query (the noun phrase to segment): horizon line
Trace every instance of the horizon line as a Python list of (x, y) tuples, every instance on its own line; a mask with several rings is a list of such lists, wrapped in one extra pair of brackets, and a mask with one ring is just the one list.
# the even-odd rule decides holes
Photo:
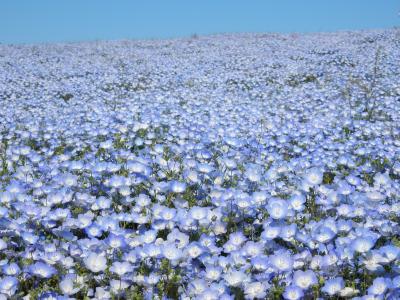
[(296, 34), (300, 35), (317, 34), (329, 34), (351, 32), (358, 33), (356, 32), (375, 31), (399, 30), (400, 26), (395, 25), (388, 27), (369, 28), (351, 29), (339, 29), (315, 31), (312, 30), (308, 31), (255, 31), (219, 32), (199, 34), (195, 32), (191, 34), (178, 35), (167, 37), (144, 37), (146, 38), (137, 37), (105, 38), (78, 39), (74, 40), (53, 40), (34, 42), (18, 42), (8, 43), (0, 41), (0, 46), (32, 46), (51, 45), (74, 44), (84, 43), (107, 42), (130, 41), (138, 41), (142, 42), (149, 41), (163, 41), (184, 40), (188, 39), (226, 35), (255, 35), (264, 34), (287, 35)]

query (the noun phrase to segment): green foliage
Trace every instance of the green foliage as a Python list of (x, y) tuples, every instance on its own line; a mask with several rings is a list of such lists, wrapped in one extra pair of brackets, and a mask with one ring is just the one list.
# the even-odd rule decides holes
[(374, 168), (376, 172), (382, 172), (389, 168), (390, 166), (391, 165), (389, 160), (385, 157), (386, 158), (378, 158), (371, 160), (371, 164)]
[(123, 137), (121, 133), (116, 133), (114, 136), (114, 140), (113, 145), (115, 149), (125, 149), (126, 147), (126, 141), (124, 137)]
[(142, 128), (140, 129), (136, 132), (136, 136), (144, 139), (145, 138), (146, 138), (148, 131), (149, 130), (145, 129)]
[(188, 186), (183, 194), (182, 193), (182, 198), (188, 203), (189, 207), (191, 207), (195, 206), (197, 202), (196, 195), (197, 191), (195, 186)]
[(316, 194), (314, 190), (312, 188), (306, 197), (306, 201), (305, 205), (306, 209), (306, 212), (310, 214), (313, 218), (314, 219), (318, 221), (322, 218), (321, 217), (318, 211), (318, 208), (316, 202)]
[(144, 276), (148, 276), (150, 274), (151, 270), (151, 268), (145, 263), (147, 262), (141, 261), (139, 265), (139, 268), (137, 269), (137, 273), (142, 275)]
[(79, 215), (84, 213), (85, 212), (84, 208), (79, 206), (76, 206), (72, 208), (71, 211), (72, 216), (77, 217)]
[(366, 182), (367, 182), (369, 186), (373, 186), (374, 182), (374, 180), (373, 175), (367, 172), (363, 172), (362, 175), (362, 179)]
[(398, 237), (393, 237), (391, 241), (392, 241), (393, 245), (400, 248), (400, 238)]
[(39, 151), (41, 147), (38, 141), (34, 139), (31, 138), (29, 139), (24, 143), (32, 149), (36, 151)]
[(8, 146), (8, 145), (7, 141), (5, 141), (1, 144), (0, 145), (0, 150), (2, 150), (0, 153), (1, 164), (0, 167), (0, 177), (1, 177), (9, 173), (7, 161), (6, 153)]
[(72, 159), (77, 160), (82, 160), (85, 156), (86, 154), (91, 152), (91, 148), (90, 145), (86, 145), (83, 149), (77, 151), (73, 157), (72, 158)]
[(69, 93), (65, 93), (67, 94), (60, 94), (59, 98), (60, 97), (63, 101), (64, 99), (64, 102), (68, 103), (69, 101), (70, 100), (74, 97), (73, 94)]
[(58, 146), (54, 149), (53, 154), (56, 155), (60, 155), (65, 153), (65, 151), (66, 145), (63, 144)]
[(23, 291), (27, 291), (29, 296), (30, 296), (30, 300), (37, 300), (42, 293), (46, 292), (51, 291), (59, 293), (60, 292), (59, 287), (59, 279), (60, 279), (58, 275), (56, 275), (48, 279), (42, 279), (40, 280), (34, 277), (29, 277), (25, 279), (20, 281), (20, 290)]
[(291, 74), (286, 81), (286, 84), (291, 87), (297, 87), (303, 84), (316, 82), (319, 79), (313, 74)]
[(285, 288), (284, 284), (280, 284), (279, 281), (278, 277), (275, 277), (273, 280), (271, 289), (270, 290), (269, 297), (268, 297), (269, 299), (278, 300), (282, 299), (282, 295), (284, 292)]
[(166, 259), (161, 260), (160, 273), (163, 275), (157, 285), (158, 294), (161, 299), (164, 295), (165, 296), (171, 299), (179, 299), (179, 291), (178, 293), (181, 277), (179, 274), (179, 270), (175, 269), (172, 269), (170, 262)]
[(170, 232), (171, 231), (167, 228), (160, 230), (157, 232), (157, 238), (163, 238), (161, 239), (166, 240), (168, 235)]
[(335, 174), (331, 172), (327, 171), (328, 172), (324, 172), (323, 177), (323, 184), (332, 184), (334, 180), (335, 176)]
[(244, 300), (245, 298), (245, 297), (244, 293), (242, 289), (238, 287), (231, 287), (230, 289), (233, 295), (235, 300)]
[(126, 299), (129, 300), (144, 300), (144, 297), (142, 288), (138, 287), (139, 286), (134, 286), (131, 290), (125, 291), (126, 295)]
[(351, 130), (348, 126), (344, 126), (346, 127), (343, 127), (343, 133), (344, 133), (346, 137), (348, 137), (355, 131)]

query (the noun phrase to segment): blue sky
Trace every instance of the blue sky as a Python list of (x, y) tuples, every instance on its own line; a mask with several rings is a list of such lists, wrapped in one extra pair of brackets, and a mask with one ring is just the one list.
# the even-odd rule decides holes
[(255, 0), (240, 1), (232, 0), (144, 0), (140, 1), (110, 0), (0, 0), (0, 43), (27, 43), (105, 39), (148, 38), (163, 38), (187, 36), (194, 34), (208, 34), (228, 32), (303, 32), (379, 28), (388, 28), (400, 25), (400, 0)]

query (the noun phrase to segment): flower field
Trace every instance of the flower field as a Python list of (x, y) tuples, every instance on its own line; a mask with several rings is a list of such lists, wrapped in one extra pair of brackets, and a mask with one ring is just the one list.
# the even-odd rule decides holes
[(32, 45), (0, 45), (0, 299), (383, 299), (400, 300), (400, 29), (303, 34), (246, 34), (220, 35), (167, 40), (109, 41)]

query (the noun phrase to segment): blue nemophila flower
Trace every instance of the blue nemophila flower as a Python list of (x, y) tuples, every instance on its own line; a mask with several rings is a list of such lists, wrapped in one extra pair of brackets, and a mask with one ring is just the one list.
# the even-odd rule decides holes
[(113, 144), (114, 143), (110, 140), (106, 140), (108, 141), (105, 141), (101, 143), (100, 143), (99, 147), (103, 149), (111, 149)]
[(168, 242), (173, 243), (178, 247), (176, 248), (183, 248), (187, 246), (189, 242), (189, 236), (186, 234), (181, 232), (177, 229), (173, 229), (168, 235), (167, 238)]
[(253, 282), (245, 284), (244, 289), (245, 297), (249, 299), (264, 299), (267, 293), (267, 289), (268, 285), (264, 283), (260, 282)]
[(186, 246), (186, 247), (184, 252), (186, 256), (193, 259), (198, 257), (199, 256), (204, 253), (205, 249), (197, 242), (193, 242)]
[(166, 244), (161, 247), (162, 255), (169, 260), (174, 262), (178, 260), (182, 257), (183, 254), (181, 250), (179, 249), (173, 244), (167, 243), (169, 244)]
[(269, 257), (270, 261), (270, 262), (277, 272), (285, 272), (290, 271), (293, 269), (294, 261), (292, 256), (289, 251), (285, 250), (279, 250)]
[(185, 171), (185, 178), (190, 182), (188, 183), (195, 184), (200, 183), (200, 178), (199, 173), (193, 170), (187, 170), (189, 171)]
[(268, 256), (264, 255), (260, 255), (251, 259), (251, 263), (254, 269), (260, 271), (266, 271), (270, 266)]
[(396, 289), (400, 288), (400, 275), (398, 275), (392, 279), (392, 286), (395, 290)]
[(6, 275), (11, 276), (15, 276), (20, 274), (21, 270), (17, 263), (10, 263), (2, 266), (2, 272)]
[(257, 205), (261, 205), (266, 203), (265, 202), (267, 198), (267, 193), (265, 192), (260, 191), (258, 192), (254, 192), (252, 195), (253, 200)]
[(85, 258), (84, 259), (85, 266), (92, 272), (96, 273), (101, 272), (105, 270), (107, 266), (107, 260), (103, 255), (92, 252), (93, 253), (89, 253), (87, 257)]
[(117, 220), (115, 216), (110, 216), (104, 215), (106, 216), (98, 216), (96, 220), (98, 225), (101, 227), (103, 231), (111, 231), (116, 232), (119, 227), (119, 220)]
[(141, 250), (140, 252), (141, 256), (145, 258), (148, 257), (153, 258), (157, 258), (161, 257), (162, 251), (161, 247), (158, 245), (154, 244), (150, 243), (152, 244), (145, 244)]
[(246, 170), (246, 174), (245, 174), (247, 179), (252, 182), (259, 182), (261, 179), (262, 174), (261, 173), (260, 167), (256, 165), (249, 165), (247, 169)]
[(229, 237), (228, 243), (230, 243), (235, 246), (241, 246), (247, 239), (242, 232), (233, 232), (235, 233), (231, 233)]
[(130, 284), (128, 281), (124, 280), (111, 279), (110, 282), (110, 288), (111, 290), (114, 294), (118, 294), (126, 290), (130, 285)]
[(236, 270), (232, 270), (222, 276), (224, 279), (229, 286), (233, 287), (237, 287), (241, 286), (250, 281), (250, 279), (248, 275), (244, 272)]
[(249, 196), (245, 195), (244, 197), (239, 197), (241, 198), (237, 199), (236, 203), (239, 209), (244, 210), (250, 207), (252, 203), (251, 202), (251, 198)]
[(42, 262), (38, 262), (28, 266), (28, 272), (33, 275), (42, 278), (49, 278), (56, 274), (57, 274), (57, 270), (54, 267)]
[(386, 186), (390, 184), (391, 180), (388, 173), (376, 173), (374, 177), (374, 185), (378, 187), (382, 186)]
[(183, 182), (182, 182), (175, 181), (171, 182), (171, 187), (170, 187), (172, 192), (177, 193), (183, 193), (186, 189), (186, 184)]
[(111, 207), (111, 199), (109, 199), (105, 197), (99, 197), (92, 206), (91, 209), (94, 210), (103, 210), (107, 209)]
[(260, 255), (263, 251), (263, 247), (261, 243), (257, 243), (252, 241), (249, 241), (245, 243), (246, 244), (242, 247), (242, 251), (245, 256), (250, 257), (254, 257)]
[(195, 206), (196, 207), (192, 207), (189, 212), (191, 218), (198, 221), (203, 219), (206, 218), (207, 214), (207, 208)]
[(131, 273), (133, 270), (133, 266), (128, 262), (121, 262), (115, 261), (110, 268), (110, 271), (118, 275), (118, 276), (122, 276), (127, 273)]
[(308, 170), (307, 170), (304, 176), (304, 179), (307, 184), (312, 187), (313, 186), (315, 186), (321, 184), (323, 179), (323, 170), (322, 170), (319, 168), (312, 168)]
[(345, 286), (344, 281), (342, 277), (338, 277), (336, 278), (328, 279), (325, 283), (321, 290), (325, 293), (331, 296), (338, 294)]
[(164, 207), (160, 214), (160, 215), (165, 221), (169, 221), (173, 220), (176, 214), (176, 210), (175, 209)]
[(150, 276), (145, 277), (145, 281), (146, 285), (151, 286), (155, 286), (160, 280), (161, 276), (160, 276), (155, 273), (151, 273), (151, 274), (148, 275)]
[[(360, 291), (351, 287), (346, 287), (342, 289), (339, 293), (340, 296), (342, 297), (346, 297), (346, 298), (354, 296), (358, 294), (359, 292)], [(354, 297), (353, 299), (355, 299)]]
[(194, 296), (199, 295), (205, 291), (207, 287), (207, 283), (204, 280), (200, 279), (196, 279), (189, 283), (188, 287), (188, 291), (191, 296)]
[(396, 246), (392, 245), (387, 245), (380, 248), (379, 247), (379, 252), (381, 252), (388, 261), (391, 262), (395, 260), (399, 259), (400, 255), (400, 248)]
[(280, 236), (283, 240), (287, 241), (289, 241), (293, 240), (294, 236), (296, 235), (297, 229), (297, 225), (293, 223), (293, 224), (288, 225), (284, 226), (283, 225), (280, 232)]
[(123, 187), (130, 184), (129, 179), (123, 176), (115, 175), (114, 175), (107, 181), (107, 185), (111, 187), (116, 189), (119, 188)]
[(211, 173), (214, 169), (212, 165), (205, 163), (200, 163), (197, 165), (197, 169), (200, 173), (207, 174)]
[(78, 178), (76, 175), (70, 174), (63, 174), (60, 178), (59, 180), (60, 184), (65, 186), (67, 187), (71, 187), (76, 186)]
[(366, 195), (369, 201), (370, 200), (372, 202), (379, 202), (385, 199), (385, 195), (378, 191), (374, 190), (367, 192)]
[(122, 248), (126, 246), (126, 240), (124, 236), (122, 235), (118, 235), (113, 233), (109, 233), (111, 234), (107, 237), (106, 242), (111, 248)]
[(374, 247), (376, 240), (374, 237), (368, 236), (362, 236), (354, 239), (351, 244), (351, 248), (352, 250), (360, 253), (364, 253), (367, 252)]
[(288, 213), (288, 203), (285, 201), (281, 199), (276, 199), (274, 198), (269, 200), (267, 206), (267, 210), (271, 217), (271, 218), (276, 219), (282, 219), (286, 217)]
[(0, 239), (0, 250), (8, 249), (7, 248), (7, 243), (2, 239)]
[(56, 299), (63, 300), (67, 300), (70, 298), (68, 297), (59, 295), (57, 292), (56, 292), (49, 291), (41, 293), (38, 297), (38, 299), (43, 300), (52, 300)]
[(53, 214), (50, 215), (50, 218), (54, 220), (64, 220), (70, 217), (71, 213), (69, 209), (66, 209), (58, 208), (54, 210), (53, 209)]
[(290, 199), (290, 205), (292, 209), (296, 211), (300, 211), (304, 210), (304, 205), (306, 201), (306, 199), (304, 195), (300, 194), (294, 194)]
[(85, 230), (86, 234), (90, 237), (100, 237), (103, 233), (103, 231), (101, 227), (96, 224), (91, 224), (90, 226), (85, 228)]
[(153, 243), (155, 240), (157, 236), (157, 231), (155, 230), (147, 230), (149, 231), (145, 231), (140, 237), (140, 239), (143, 243), (148, 244)]
[(299, 270), (294, 272), (293, 277), (293, 283), (297, 286), (304, 290), (306, 290), (312, 286), (318, 283), (318, 281), (317, 277), (313, 271), (311, 270), (303, 271)]
[(93, 214), (89, 213), (87, 214), (82, 214), (78, 216), (77, 221), (77, 226), (82, 229), (83, 229), (91, 225), (93, 218)]
[(372, 272), (376, 273), (380, 273), (384, 271), (383, 265), (387, 265), (388, 261), (382, 254), (376, 251), (373, 251), (366, 253), (362, 259), (361, 257), (361, 261), (365, 268), (366, 269)]
[(144, 194), (139, 194), (135, 199), (136, 204), (142, 207), (145, 207), (150, 204), (151, 200), (150, 197)]
[(276, 238), (280, 235), (282, 228), (282, 226), (278, 224), (264, 224), (264, 230), (261, 235), (262, 238), (268, 241), (268, 240), (272, 240)]
[(220, 295), (213, 289), (211, 288), (206, 288), (202, 293), (197, 296), (197, 299), (202, 300), (215, 300), (219, 299)]
[(0, 280), (0, 293), (7, 295), (9, 297), (13, 296), (16, 292), (19, 284), (19, 282), (16, 277), (10, 276), (8, 276), (1, 279)]
[(205, 272), (205, 276), (204, 274), (205, 279), (206, 279), (212, 282), (212, 281), (216, 281), (219, 280), (222, 274), (222, 268), (217, 266), (207, 266)]
[(337, 229), (339, 232), (346, 233), (350, 231), (352, 229), (353, 225), (352, 221), (350, 220), (346, 220), (340, 219), (336, 224)]
[(68, 296), (73, 295), (80, 291), (81, 287), (80, 288), (77, 282), (76, 283), (76, 278), (73, 277), (75, 277), (72, 273), (71, 275), (67, 275), (60, 281), (59, 286), (60, 289), (63, 294)]
[(379, 296), (384, 294), (386, 291), (392, 287), (392, 282), (389, 278), (377, 277), (379, 278), (375, 278), (372, 285), (368, 288), (368, 294), (375, 295)]
[(360, 178), (357, 177), (357, 176), (350, 174), (350, 175), (346, 177), (347, 182), (354, 186), (358, 186), (361, 182)]
[(302, 299), (304, 295), (304, 293), (302, 289), (296, 286), (291, 285), (287, 287), (286, 287), (284, 292), (283, 295), (284, 299), (291, 300), (295, 300)]
[(335, 237), (336, 233), (330, 227), (326, 226), (318, 226), (313, 232), (313, 236), (315, 240), (321, 243), (327, 243), (329, 242)]
[(5, 192), (1, 192), (0, 195), (0, 203), (5, 204), (7, 204), (11, 202), (15, 197), (15, 195), (10, 192), (6, 191)]
[(21, 182), (13, 181), (7, 186), (6, 191), (7, 192), (11, 193), (10, 194), (15, 196), (16, 195), (24, 193), (25, 189)]
[(353, 193), (355, 189), (352, 185), (348, 184), (347, 181), (341, 181), (336, 184), (338, 185), (337, 189), (336, 189), (338, 193), (342, 195), (347, 196)]

